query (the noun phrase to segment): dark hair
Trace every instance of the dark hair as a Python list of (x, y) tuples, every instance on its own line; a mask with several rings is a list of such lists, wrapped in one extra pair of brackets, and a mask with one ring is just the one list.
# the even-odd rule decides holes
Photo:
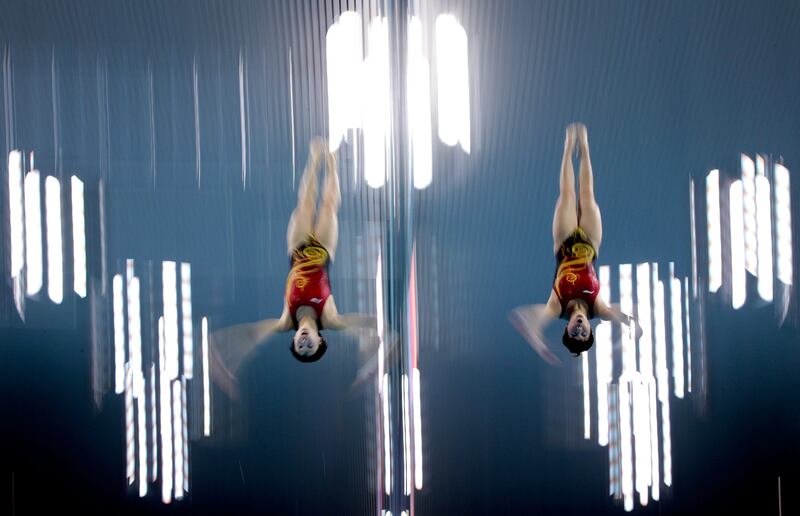
[(590, 326), (590, 333), (588, 339), (584, 340), (579, 340), (574, 338), (569, 335), (566, 326), (562, 338), (562, 342), (567, 349), (576, 357), (580, 355), (582, 352), (587, 351), (593, 346), (594, 340), (593, 332)]
[(294, 339), (291, 340), (290, 345), (290, 350), (293, 356), (299, 361), (305, 363), (309, 363), (317, 361), (324, 355), (327, 350), (327, 344), (324, 338), (319, 333), (320, 339), (320, 343), (318, 348), (316, 352), (312, 355), (301, 355), (295, 350), (294, 345)]

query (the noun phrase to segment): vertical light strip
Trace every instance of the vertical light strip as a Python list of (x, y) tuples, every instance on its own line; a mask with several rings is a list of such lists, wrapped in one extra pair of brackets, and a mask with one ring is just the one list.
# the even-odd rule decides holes
[(24, 226), (26, 217), (24, 213), (23, 174), (22, 155), (20, 151), (14, 150), (9, 153), (8, 160), (9, 219), (10, 242), (11, 248), (11, 277), (16, 279), (22, 271), (25, 263), (25, 241)]
[(468, 40), (466, 32), (456, 18), (448, 14), (437, 15), (435, 26), (438, 92), (438, 109), (439, 137), (445, 145), (453, 146), (460, 142), (464, 151), (470, 154), (470, 113), (468, 57)]
[[(160, 429), (161, 447), (162, 479), (162, 502), (168, 504), (172, 501), (173, 479), (174, 470), (173, 465), (173, 445), (172, 428), (173, 418), (172, 414), (171, 391), (170, 383), (166, 376), (165, 363), (162, 357), (160, 361), (160, 379), (159, 383), (160, 399)], [(159, 342), (160, 356), (163, 357), (165, 344), (164, 339), (164, 324), (163, 317), (159, 319)]]
[(625, 378), (621, 377), (619, 381), (619, 428), (621, 467), (621, 478), (622, 492), (624, 503), (624, 509), (628, 512), (632, 511), (634, 506), (633, 493), (633, 457), (631, 427), (630, 400), (629, 388), (630, 382)]
[(133, 377), (133, 393), (135, 400), (144, 396), (142, 357), (140, 299), (139, 278), (133, 276), (128, 282), (127, 294), (128, 300), (128, 354)]
[(760, 174), (755, 178), (756, 190), (757, 228), (758, 244), (758, 293), (763, 300), (769, 302), (773, 301), (773, 285), (772, 224), (770, 183), (765, 175)]
[(646, 263), (637, 264), (636, 271), (637, 297), (637, 314), (638, 322), (643, 331), (642, 336), (638, 339), (639, 363), (638, 369), (645, 378), (645, 381), (654, 374), (653, 361), (652, 324), (652, 313), (650, 284), (651, 280), (650, 271), (650, 264)]
[(744, 305), (746, 298), (746, 273), (745, 260), (743, 259), (744, 249), (744, 234), (742, 186), (742, 182), (738, 180), (731, 184), (730, 189), (730, 222), (731, 260), (732, 274), (731, 279), (732, 297), (731, 301), (734, 309), (737, 309)]
[(181, 270), (182, 323), (183, 337), (183, 377), (187, 379), (192, 379), (193, 375), (193, 330), (192, 309), (191, 286), (191, 265), (188, 263), (181, 263)]
[(85, 222), (84, 184), (77, 176), (73, 175), (71, 178), (71, 199), (72, 221), (73, 255), (73, 287), (76, 294), (82, 298), (86, 298), (87, 290), (86, 249)]
[(181, 416), (182, 434), (182, 442), (183, 452), (182, 456), (183, 460), (183, 489), (187, 494), (189, 491), (189, 451), (188, 428), (187, 399), (187, 390), (185, 378), (181, 378), (181, 406), (182, 412)]
[(391, 496), (392, 471), (391, 452), (391, 433), (389, 415), (390, 415), (389, 406), (389, 396), (390, 386), (388, 373), (384, 373), (382, 395), (383, 393), (384, 437), (384, 469), (385, 489), (386, 495)]
[(128, 485), (132, 485), (135, 480), (135, 431), (134, 418), (133, 379), (132, 371), (129, 364), (126, 364), (125, 371), (125, 417), (126, 439), (126, 474)]
[(698, 293), (698, 288), (697, 284), (698, 278), (697, 255), (696, 221), (695, 185), (695, 184), (693, 177), (690, 181), (690, 226), (691, 250), (691, 263), (692, 267), (691, 271), (692, 277), (692, 292), (694, 297), (696, 298)]
[(26, 276), (26, 294), (31, 297), (39, 292), (43, 284), (43, 260), (40, 185), (40, 175), (38, 170), (31, 170), (25, 176), (24, 184), (25, 226), (25, 261), (27, 265)]
[(126, 340), (123, 294), (123, 280), (121, 274), (116, 274), (113, 279), (113, 293), (114, 349), (115, 379), (115, 392), (119, 394), (123, 393), (125, 389), (125, 350)]
[(670, 413), (669, 396), (661, 403), (662, 412), (662, 435), (663, 457), (664, 484), (667, 486), (672, 486), (672, 467), (671, 444), (671, 430)]
[(420, 385), (421, 383), (420, 372), (417, 368), (413, 368), (413, 395), (414, 439), (414, 464), (415, 470), (414, 474), (415, 486), (417, 490), (421, 490), (423, 486), (423, 465), (422, 450), (421, 427)]
[[(634, 452), (635, 464), (634, 473), (636, 492), (638, 492), (641, 505), (646, 506), (649, 499), (649, 487), (651, 483), (651, 475), (652, 469), (651, 460), (652, 456), (651, 452), (650, 409), (648, 390), (648, 386), (651, 381), (652, 377), (634, 373), (631, 383), (633, 398), (633, 412)], [(641, 284), (641, 279), (637, 277), (637, 282)]]
[[(376, 324), (379, 341), (378, 354), (378, 378), (382, 379), (384, 374), (384, 322), (383, 293), (382, 270), (382, 258), (381, 253), (379, 250), (377, 259), (375, 284), (376, 294)], [(382, 380), (379, 381), (379, 385), (382, 386)]]
[(192, 73), (192, 78), (194, 110), (195, 161), (196, 173), (196, 184), (198, 189), (201, 187), (201, 176), (202, 168), (200, 136), (199, 94), (197, 60), (195, 55), (193, 60)]
[(138, 453), (139, 491), (140, 498), (147, 494), (147, 441), (146, 418), (146, 400), (142, 365), (140, 297), (139, 278), (134, 276), (128, 280), (128, 337), (130, 368), (133, 385), (133, 397), (136, 401), (136, 407), (135, 414), (137, 430)]
[(618, 416), (619, 412), (618, 393), (619, 391), (613, 383), (608, 386), (608, 392), (607, 396), (609, 401), (608, 432), (609, 495), (617, 498), (621, 498), (620, 447), (619, 424)]
[(146, 496), (148, 487), (148, 458), (147, 451), (148, 445), (147, 424), (146, 395), (142, 393), (136, 400), (137, 406), (137, 420), (138, 448), (139, 496), (142, 497)]
[(157, 392), (156, 388), (158, 373), (158, 369), (155, 363), (151, 363), (150, 370), (150, 397), (151, 403), (149, 432), (150, 440), (150, 456), (151, 472), (150, 481), (155, 482), (158, 476), (158, 472), (157, 449), (158, 443), (157, 439), (158, 435), (157, 422)]
[(692, 391), (692, 357), (691, 334), (689, 303), (689, 293), (688, 278), (684, 278), (684, 311), (686, 350), (686, 370), (687, 390), (690, 394)]
[(363, 117), (364, 157), (364, 173), (367, 184), (374, 188), (380, 187), (385, 183), (387, 171), (386, 166), (386, 151), (389, 126), (390, 101), (389, 96), (390, 87), (389, 82), (388, 22), (386, 17), (376, 17), (371, 20), (369, 30), (369, 52), (364, 63), (364, 75), (365, 81)]
[(781, 164), (776, 164), (774, 168), (775, 206), (775, 224), (777, 259), (777, 277), (785, 285), (793, 285), (793, 261), (791, 208), (790, 185), (790, 177), (789, 170)]
[(719, 170), (716, 169), (709, 172), (706, 178), (706, 204), (707, 226), (708, 252), (709, 276), (709, 292), (715, 292), (721, 287), (722, 281), (722, 258), (721, 235), (720, 208), (719, 181)]
[[(757, 244), (756, 221), (756, 197), (755, 174), (755, 165), (752, 159), (746, 155), (742, 153), (741, 161), (742, 200), (743, 216), (743, 227), (745, 258), (744, 262), (746, 270), (752, 274), (757, 276)], [(763, 158), (758, 155), (759, 165), (763, 172)]]
[[(612, 326), (610, 322), (600, 321), (595, 330), (597, 393), (598, 433), (598, 444), (603, 446), (608, 445), (609, 417), (608, 385), (613, 381)], [(610, 305), (610, 266), (604, 265), (599, 267), (600, 296), (606, 303)]]
[(246, 81), (244, 59), (240, 48), (238, 74), (239, 82), (240, 112), (240, 128), (241, 150), (241, 176), (243, 189), (246, 188), (247, 174), (247, 129), (246, 124), (247, 120), (246, 101)]
[(173, 425), (172, 429), (173, 443), (174, 479), (174, 499), (181, 500), (184, 494), (184, 475), (183, 470), (184, 466), (183, 453), (182, 404), (181, 382), (179, 379), (172, 381), (172, 407), (173, 411), (172, 420)]
[(583, 372), (582, 378), (583, 388), (583, 438), (587, 439), (591, 438), (592, 418), (591, 412), (592, 408), (589, 399), (589, 392), (591, 389), (591, 385), (589, 385), (589, 353), (581, 353), (581, 368)]
[[(623, 313), (629, 314), (633, 314), (633, 299), (632, 268), (632, 264), (619, 264), (620, 300), (620, 307)], [(633, 331), (622, 327), (622, 375), (633, 372), (636, 368), (636, 360), (635, 335)]]
[(158, 351), (159, 369), (163, 375), (165, 371), (166, 357), (165, 351), (164, 322), (164, 317), (160, 316), (158, 320), (158, 329), (159, 333), (158, 338)]
[(178, 324), (177, 302), (176, 263), (171, 261), (166, 261), (162, 263), (162, 289), (164, 309), (165, 357), (165, 372), (167, 380), (173, 380), (177, 378), (179, 373)]
[(590, 434), (591, 420), (590, 416), (591, 412), (590, 401), (590, 386), (588, 353), (582, 353), (582, 378), (583, 400), (583, 411), (584, 415), (583, 419), (584, 431), (584, 439), (590, 439)]
[(409, 308), (408, 306), (409, 336), (411, 354), (410, 358), (412, 374), (411, 383), (411, 398), (413, 445), (414, 483), (417, 490), (422, 489), (423, 482), (422, 473), (422, 455), (420, 393), (420, 373), (418, 367), (419, 346), (418, 317), (417, 279), (416, 270), (416, 242), (412, 246), (411, 266), (410, 270), (408, 292)]
[(211, 418), (210, 395), (209, 357), (208, 344), (208, 322), (206, 317), (203, 317), (201, 321), (202, 355), (203, 379), (203, 436), (211, 436)]
[(414, 187), (418, 189), (426, 188), (432, 181), (432, 147), (430, 75), (429, 64), (423, 53), (423, 36), (422, 23), (418, 17), (412, 16), (409, 28), (408, 62), (408, 105), (410, 136), (412, 151), (413, 177)]
[(378, 391), (382, 415), (383, 442), (383, 459), (384, 489), (387, 495), (391, 495), (391, 452), (389, 410), (387, 388), (388, 390), (388, 373), (384, 373), (384, 320), (382, 266), (382, 254), (379, 249), (377, 258), (375, 284), (376, 296), (376, 323), (379, 341), (378, 346)]
[(659, 501), (660, 497), (660, 473), (658, 429), (658, 414), (657, 385), (654, 379), (650, 378), (646, 386), (647, 387), (648, 403), (650, 410), (650, 415), (649, 427), (650, 431), (651, 471), (650, 476), (651, 494), (653, 501)]
[(48, 280), (48, 296), (53, 303), (60, 304), (63, 300), (63, 260), (62, 237), (62, 227), (60, 185), (59, 180), (52, 176), (48, 176), (45, 181), (45, 195), (47, 238)]
[(361, 82), (363, 53), (362, 26), (360, 15), (353, 11), (346, 11), (340, 14), (339, 20), (328, 29), (326, 36), (326, 48), (329, 122), (329, 145), (332, 152), (338, 148), (348, 128), (358, 128), (361, 124)]
[(101, 287), (101, 291), (105, 296), (107, 289), (108, 265), (107, 254), (108, 254), (106, 238), (106, 227), (105, 184), (102, 178), (98, 182), (98, 199), (97, 206), (98, 210), (99, 226), (100, 254), (100, 272), (101, 278), (100, 283)]
[(670, 304), (671, 326), (672, 350), (672, 374), (674, 382), (674, 395), (681, 400), (684, 396), (684, 347), (683, 340), (681, 280), (674, 277), (674, 263), (670, 261)]
[(402, 374), (402, 381), (403, 425), (403, 453), (404, 475), (404, 494), (408, 496), (411, 492), (411, 478), (412, 474), (411, 461), (411, 435), (409, 427), (410, 418), (409, 401), (409, 388), (408, 375)]
[(653, 278), (654, 292), (653, 292), (655, 351), (655, 375), (658, 382), (658, 400), (663, 401), (668, 400), (669, 396), (669, 374), (667, 361), (666, 330), (665, 299), (664, 284), (658, 278), (658, 268), (656, 262), (653, 265)]
[[(664, 284), (657, 279), (657, 264), (654, 264), (653, 278), (655, 290), (654, 294), (656, 369), (656, 385), (651, 386), (651, 414), (653, 425), (657, 425), (657, 401), (661, 403), (662, 413), (662, 432), (663, 460), (666, 468), (670, 459), (669, 454), (671, 449), (669, 431), (669, 374), (667, 356), (665, 299)], [(655, 426), (652, 430), (653, 478), (656, 483), (659, 479), (659, 460), (658, 456), (659, 450), (658, 430)], [(653, 497), (657, 500), (658, 492), (658, 486), (654, 485)]]
[(634, 470), (636, 486), (636, 490), (639, 494), (639, 502), (645, 507), (649, 499), (649, 488), (652, 483), (652, 462), (650, 422), (650, 400), (648, 394), (648, 385), (652, 382), (652, 378), (637, 374), (632, 382), (633, 392), (633, 430), (634, 454), (636, 461), (636, 466)]

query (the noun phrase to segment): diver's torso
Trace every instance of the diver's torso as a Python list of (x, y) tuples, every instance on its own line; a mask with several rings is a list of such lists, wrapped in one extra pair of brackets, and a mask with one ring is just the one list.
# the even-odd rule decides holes
[(594, 262), (597, 256), (594, 248), (582, 228), (577, 229), (562, 243), (556, 256), (557, 267), (554, 279), (553, 288), (561, 304), (561, 318), (567, 318), (566, 307), (570, 300), (581, 299), (589, 305), (589, 318), (594, 317), (594, 303), (599, 291), (599, 283), (594, 266)]
[(298, 327), (297, 312), (300, 307), (305, 306), (312, 308), (316, 314), (317, 321), (320, 329), (322, 329), (322, 315), (324, 307), (331, 293), (330, 284), (327, 269), (329, 261), (329, 255), (326, 249), (310, 234), (305, 243), (293, 251), (291, 258), (291, 269), (287, 278), (286, 291), (286, 303), (295, 328)]

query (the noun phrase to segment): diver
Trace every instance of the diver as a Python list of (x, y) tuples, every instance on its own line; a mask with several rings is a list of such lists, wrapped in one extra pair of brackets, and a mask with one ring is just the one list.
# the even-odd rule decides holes
[[(289, 348), (292, 355), (301, 362), (308, 363), (318, 361), (327, 352), (327, 344), (320, 332), (324, 329), (333, 330), (360, 329), (375, 330), (376, 322), (373, 316), (339, 314), (331, 290), (327, 268), (334, 259), (338, 240), (338, 211), (341, 199), (336, 160), (321, 138), (311, 141), (309, 158), (300, 184), (297, 205), (288, 222), (287, 239), (290, 268), (285, 287), (283, 312), (279, 318), (237, 325), (216, 331), (209, 336), (211, 355), (211, 375), (220, 388), (234, 399), (239, 397), (237, 373), (245, 357), (274, 333), (295, 330)], [(317, 171), (324, 159), (327, 169), (322, 197), (317, 211)]]
[[(617, 305), (608, 305), (599, 295), (599, 283), (594, 266), (602, 239), (602, 226), (600, 210), (595, 200), (587, 130), (584, 124), (575, 123), (568, 125), (560, 176), (560, 193), (555, 208), (552, 230), (553, 236), (553, 249), (556, 259), (556, 270), (550, 295), (546, 304), (521, 306), (513, 310), (510, 315), (511, 322), (536, 352), (546, 361), (554, 365), (561, 362), (548, 347), (543, 336), (543, 331), (550, 322), (559, 318), (567, 321), (562, 338), (563, 345), (575, 356), (591, 348), (594, 341), (590, 320), (596, 317), (634, 327), (638, 338), (642, 330), (632, 317), (621, 312)], [(574, 186), (575, 181), (572, 156), (577, 147), (580, 153), (579, 190), (577, 204)]]

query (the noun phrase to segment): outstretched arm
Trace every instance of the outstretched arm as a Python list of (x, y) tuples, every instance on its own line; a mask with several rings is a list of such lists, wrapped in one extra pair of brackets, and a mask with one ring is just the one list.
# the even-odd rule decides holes
[(543, 337), (543, 331), (549, 323), (558, 318), (560, 311), (560, 302), (552, 290), (547, 304), (521, 306), (515, 309), (510, 313), (509, 318), (514, 327), (519, 331), (531, 347), (535, 351), (547, 362), (553, 365), (558, 365), (561, 361), (549, 349)]
[(328, 299), (323, 310), (322, 317), (322, 323), (324, 328), (335, 330), (342, 330), (351, 329), (356, 330), (361, 329), (377, 331), (377, 322), (375, 316), (363, 314), (339, 314), (332, 294)]
[(594, 302), (594, 311), (595, 315), (603, 320), (624, 324), (630, 328), (635, 327), (635, 334), (637, 339), (641, 337), (643, 330), (634, 318), (622, 312), (618, 304), (608, 305), (599, 295)]
[(285, 309), (280, 319), (267, 319), (256, 322), (237, 325), (217, 330), (209, 335), (209, 349), (211, 365), (210, 369), (211, 377), (216, 384), (233, 399), (238, 399), (240, 395), (238, 379), (239, 370), (245, 358), (274, 333), (288, 330), (292, 324), (287, 310)]

